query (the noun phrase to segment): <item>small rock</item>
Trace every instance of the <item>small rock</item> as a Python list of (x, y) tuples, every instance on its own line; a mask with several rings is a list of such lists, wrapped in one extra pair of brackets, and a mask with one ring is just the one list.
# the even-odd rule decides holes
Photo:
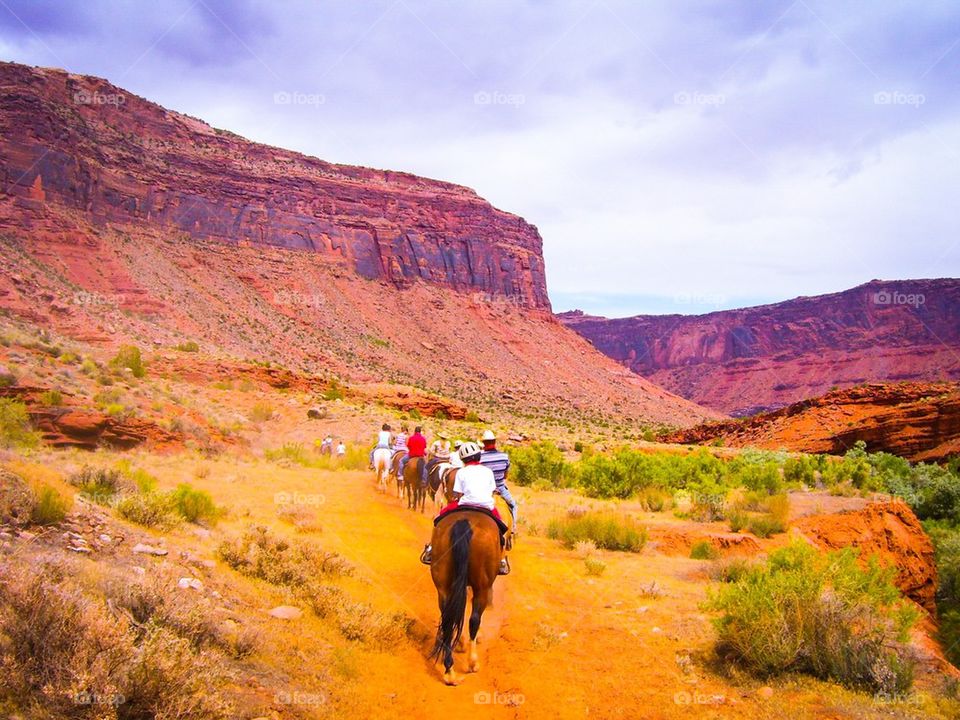
[(91, 551), (88, 547), (78, 546), (70, 546), (66, 549), (78, 553), (91, 553)]
[(299, 619), (302, 615), (302, 611), (298, 608), (293, 606), (283, 605), (274, 608), (268, 612), (269, 615), (276, 618), (288, 620), (294, 620)]
[(756, 691), (756, 697), (763, 699), (769, 699), (773, 697), (774, 692), (773, 688), (769, 686), (764, 686)]
[(658, 627), (653, 627), (651, 630), (652, 633), (657, 634), (661, 633), (662, 632), (660, 628)]
[(99, 540), (104, 543), (108, 544), (112, 543), (112, 537), (106, 534), (102, 534), (100, 535), (99, 536)]
[(178, 587), (182, 589), (193, 589), (199, 591), (203, 589), (203, 583), (199, 579), (184, 577), (179, 579), (178, 583)]
[(167, 549), (158, 548), (142, 543), (137, 543), (132, 550), (134, 553), (149, 554), (159, 556), (164, 556), (168, 554)]
[(138, 566), (132, 566), (131, 571), (136, 575), (143, 576), (146, 574), (146, 570), (142, 567)]

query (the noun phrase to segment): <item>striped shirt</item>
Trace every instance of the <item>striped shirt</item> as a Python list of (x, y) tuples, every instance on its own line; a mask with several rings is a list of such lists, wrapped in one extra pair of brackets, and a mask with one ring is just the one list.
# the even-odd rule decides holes
[(494, 474), (496, 485), (499, 486), (504, 484), (506, 475), (510, 465), (510, 461), (507, 454), (498, 450), (484, 450), (481, 454), (480, 460), (481, 464), (491, 469)]

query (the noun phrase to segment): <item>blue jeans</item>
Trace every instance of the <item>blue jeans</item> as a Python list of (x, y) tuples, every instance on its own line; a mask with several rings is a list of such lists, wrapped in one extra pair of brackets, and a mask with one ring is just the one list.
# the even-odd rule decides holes
[[(427, 461), (425, 457), (421, 458), (420, 468), (421, 484), (425, 485), (427, 481)], [(399, 475), (401, 479), (404, 474), (404, 470), (408, 461), (411, 459), (408, 452), (401, 458), (399, 468)]]

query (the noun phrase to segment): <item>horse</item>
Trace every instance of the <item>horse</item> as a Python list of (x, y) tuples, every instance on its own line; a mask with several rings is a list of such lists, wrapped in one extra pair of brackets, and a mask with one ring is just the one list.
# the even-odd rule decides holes
[(434, 528), (432, 541), (434, 558), (431, 564), (431, 575), (438, 593), (440, 616), (436, 638), (430, 659), (435, 660), (442, 657), (444, 667), (443, 680), (448, 685), (455, 685), (460, 681), (453, 669), (453, 647), (460, 642), (464, 623), (468, 586), (472, 591), (472, 605), (469, 623), (470, 646), (468, 672), (478, 672), (480, 665), (477, 650), (477, 636), (484, 610), (492, 603), (493, 585), (498, 575), (501, 552), (500, 532), (495, 520), (480, 510), (459, 510), (443, 516)]
[(391, 456), (391, 451), (386, 448), (376, 448), (373, 454), (373, 462), (376, 473), (378, 490), (385, 493), (387, 489), (386, 478), (389, 472), (389, 467)]
[(403, 479), (400, 470), (400, 462), (406, 451), (402, 450), (394, 450), (390, 465), (390, 474), (395, 478), (397, 487), (397, 495), (398, 499), (402, 499), (404, 490)]
[(425, 511), (426, 489), (421, 479), (421, 465), (427, 460), (422, 457), (415, 457), (409, 459), (404, 468), (403, 476), (404, 486), (404, 490), (407, 496), (408, 504), (408, 509), (416, 510), (419, 504), (421, 513)]
[(437, 512), (452, 501), (452, 491), (454, 482), (458, 468), (453, 468), (449, 463), (441, 462), (434, 466), (430, 471), (428, 475), (428, 482), (430, 493), (434, 500), (435, 508)]

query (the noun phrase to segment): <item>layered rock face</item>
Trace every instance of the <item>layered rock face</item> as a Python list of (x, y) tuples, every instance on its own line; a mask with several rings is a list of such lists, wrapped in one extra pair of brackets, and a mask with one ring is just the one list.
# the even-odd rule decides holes
[(960, 383), (900, 383), (895, 384), (871, 384), (831, 392), (823, 396), (802, 401), (781, 409), (742, 420), (713, 422), (673, 433), (666, 438), (671, 442), (707, 444), (720, 439), (724, 445), (738, 447), (757, 447), (774, 450), (783, 449), (800, 452), (841, 454), (862, 440), (871, 452), (886, 451), (914, 461), (941, 461), (960, 453)]
[(671, 391), (699, 403), (736, 416), (780, 407), (840, 387), (866, 382), (890, 380), (960, 380), (960, 279), (884, 281), (874, 281), (843, 292), (697, 316), (640, 316), (616, 319), (588, 316), (576, 311), (559, 315), (561, 321), (591, 341), (602, 352)]
[(3, 191), (25, 209), (51, 203), (86, 212), (95, 224), (132, 223), (185, 233), (192, 238), (305, 250), (343, 258), (360, 276), (406, 284), (418, 279), (504, 298), (528, 308), (549, 310), (540, 238), (536, 228), (516, 216), (495, 209), (468, 188), (408, 174), (332, 164), (292, 152), (253, 143), (189, 117), (165, 109), (99, 79), (0, 62), (0, 159)]

